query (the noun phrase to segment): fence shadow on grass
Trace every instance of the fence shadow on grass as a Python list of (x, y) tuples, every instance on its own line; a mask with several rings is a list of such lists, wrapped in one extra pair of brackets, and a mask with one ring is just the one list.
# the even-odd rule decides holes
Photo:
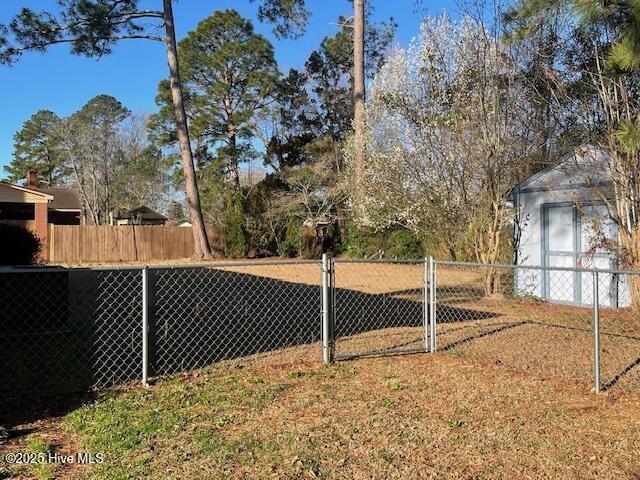
[[(335, 303), (337, 353), (340, 360), (364, 357), (422, 352), (426, 349), (421, 344), (423, 340), (422, 328), (424, 320), (423, 289), (419, 288), (396, 290), (372, 294), (346, 288), (336, 288)], [(457, 322), (474, 319), (483, 320), (494, 318), (500, 315), (493, 312), (464, 307), (446, 306), (438, 306), (438, 321)], [(369, 334), (373, 331), (377, 331), (375, 335)]]
[(150, 270), (150, 349), (151, 373), (162, 375), (203, 367), (221, 360), (234, 359), (295, 346), (317, 343), (320, 339), (320, 314), (321, 292), (320, 286), (289, 282), (243, 272), (206, 268), (189, 268), (180, 270), (164, 269)]
[(612, 379), (606, 382), (602, 386), (602, 390), (606, 391), (612, 388), (621, 382), (626, 376), (635, 371), (635, 369), (640, 368), (640, 357), (639, 357), (630, 363), (618, 373), (614, 375)]
[(495, 335), (501, 332), (515, 328), (530, 323), (526, 321), (516, 322), (504, 324), (490, 330), (479, 332), (454, 341), (446, 345), (443, 349), (445, 351), (453, 350), (461, 345), (489, 336)]
[[(3, 367), (0, 371), (0, 400), (23, 400), (85, 391), (91, 387), (105, 387), (141, 379), (142, 372), (142, 274), (140, 269), (91, 270), (87, 269), (50, 270), (0, 274), (0, 288), (3, 308), (0, 314), (0, 348), (3, 353)], [(155, 268), (149, 270), (149, 363), (151, 375), (164, 375), (206, 366), (221, 360), (242, 358), (259, 353), (318, 343), (320, 339), (321, 305), (321, 286), (297, 283), (219, 267), (195, 267), (191, 268)], [(391, 327), (416, 327), (422, 325), (422, 305), (419, 289), (374, 294), (353, 290), (337, 289), (337, 334), (355, 335)], [(459, 316), (464, 311), (467, 317), (488, 318), (492, 313), (450, 308)], [(439, 313), (446, 314), (448, 307)]]
[(2, 354), (2, 368), (0, 372), (0, 403), (15, 403), (85, 391), (90, 387), (113, 384), (132, 379), (140, 372), (137, 342), (141, 339), (140, 317), (141, 311), (139, 270), (105, 271), (49, 269), (42, 271), (0, 274), (0, 289), (3, 307), (0, 316), (0, 350)]

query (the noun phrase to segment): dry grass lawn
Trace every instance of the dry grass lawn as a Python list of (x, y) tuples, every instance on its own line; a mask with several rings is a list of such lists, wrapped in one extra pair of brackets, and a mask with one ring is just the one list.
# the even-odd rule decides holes
[[(45, 445), (62, 453), (83, 450), (105, 454), (105, 464), (86, 467), (57, 467), (43, 473), (32, 467), (4, 469), (5, 479), (16, 473), (19, 478), (83, 478), (111, 479), (142, 478), (190, 479), (195, 478), (359, 478), (363, 479), (454, 478), (503, 478), (640, 479), (640, 402), (635, 397), (596, 396), (580, 385), (515, 374), (496, 366), (481, 368), (446, 354), (428, 355), (421, 354), (350, 361), (329, 367), (313, 364), (248, 363), (240, 369), (238, 364), (220, 364), (209, 369), (163, 381), (147, 389), (138, 388), (109, 392), (61, 417), (18, 425), (14, 434), (32, 430)], [(27, 449), (30, 437), (24, 436), (10, 442), (3, 452)]]

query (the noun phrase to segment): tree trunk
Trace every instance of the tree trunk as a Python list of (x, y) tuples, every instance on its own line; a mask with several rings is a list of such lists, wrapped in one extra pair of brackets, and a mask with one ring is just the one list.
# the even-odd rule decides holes
[(236, 128), (232, 119), (233, 117), (233, 112), (232, 101), (230, 97), (224, 97), (224, 105), (226, 116), (228, 142), (230, 153), (229, 164), (230, 172), (230, 179), (236, 191), (240, 192), (240, 184), (237, 145), (237, 139)]
[(355, 151), (354, 159), (355, 163), (355, 172), (356, 204), (358, 208), (362, 208), (363, 184), (365, 153), (365, 80), (364, 33), (365, 21), (364, 12), (365, 0), (354, 0), (354, 38), (353, 42), (354, 50), (353, 56), (354, 64), (354, 83), (353, 87), (354, 107)]
[[(229, 144), (231, 152), (230, 164), (231, 181), (236, 191), (240, 192), (240, 178), (238, 161), (237, 154), (237, 141), (235, 133), (230, 133)], [(234, 132), (233, 128), (234, 127), (230, 126), (231, 132)]]
[(179, 69), (172, 6), (172, 0), (163, 0), (165, 28), (166, 29), (167, 55), (170, 77), (170, 85), (176, 120), (176, 126), (185, 181), (185, 187), (193, 233), (195, 250), (193, 255), (197, 258), (211, 258), (211, 252), (202, 215), (193, 159), (190, 142)]

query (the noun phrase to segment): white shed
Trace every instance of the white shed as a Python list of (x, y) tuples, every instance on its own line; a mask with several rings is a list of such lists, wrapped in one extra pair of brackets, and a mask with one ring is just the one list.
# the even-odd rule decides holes
[[(559, 164), (545, 169), (535, 174), (514, 188), (512, 192), (516, 214), (515, 227), (515, 264), (521, 266), (615, 269), (615, 255), (601, 246), (603, 237), (610, 241), (617, 241), (618, 235), (616, 225), (599, 193), (610, 199), (611, 185), (604, 174), (610, 158), (606, 152), (595, 147), (585, 146), (564, 157)], [(591, 304), (593, 300), (593, 286), (591, 273), (556, 270), (544, 270), (519, 268), (516, 272), (516, 290), (520, 295), (541, 298), (551, 302), (577, 304)], [(629, 295), (625, 277), (603, 272), (599, 274), (599, 298), (601, 306), (629, 306)]]

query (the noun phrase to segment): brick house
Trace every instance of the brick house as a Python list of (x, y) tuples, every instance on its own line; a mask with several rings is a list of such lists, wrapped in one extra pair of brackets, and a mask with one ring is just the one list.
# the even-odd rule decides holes
[[(36, 171), (29, 171), (26, 187), (0, 182), (0, 223), (20, 225), (34, 232), (40, 239), (44, 245), (48, 246), (48, 224), (79, 225), (80, 221), (81, 207), (79, 199), (74, 190), (62, 188), (48, 188), (39, 186)], [(48, 248), (44, 248), (43, 256), (46, 258)]]

